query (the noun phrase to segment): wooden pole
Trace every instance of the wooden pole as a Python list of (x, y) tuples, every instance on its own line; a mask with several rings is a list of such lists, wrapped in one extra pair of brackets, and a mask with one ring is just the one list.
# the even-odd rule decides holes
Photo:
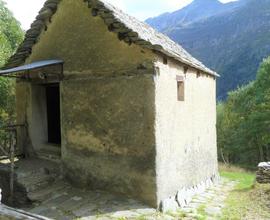
[(14, 158), (15, 150), (14, 143), (15, 145), (13, 134), (13, 130), (10, 130), (10, 203), (13, 204), (14, 200), (13, 201), (14, 197)]

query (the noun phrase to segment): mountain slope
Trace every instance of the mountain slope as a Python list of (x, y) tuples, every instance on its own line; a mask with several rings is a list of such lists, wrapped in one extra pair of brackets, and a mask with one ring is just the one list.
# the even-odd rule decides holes
[(240, 2), (232, 2), (227, 4), (223, 4), (217, 0), (194, 0), (192, 3), (180, 10), (170, 13), (166, 13), (154, 18), (150, 18), (146, 20), (147, 23), (159, 31), (165, 32), (170, 29), (176, 26), (183, 26), (193, 22), (201, 20), (215, 15), (227, 12), (233, 10), (241, 5)]
[(232, 10), (222, 13), (185, 25), (177, 25), (172, 28), (168, 28), (163, 32), (168, 35), (174, 40), (179, 43), (193, 55), (205, 64), (219, 73), (221, 77), (218, 81), (218, 98), (222, 99), (226, 98), (228, 92), (237, 88), (237, 87), (247, 83), (255, 78), (258, 67), (262, 59), (270, 55), (270, 0), (242, 0), (245, 4)]

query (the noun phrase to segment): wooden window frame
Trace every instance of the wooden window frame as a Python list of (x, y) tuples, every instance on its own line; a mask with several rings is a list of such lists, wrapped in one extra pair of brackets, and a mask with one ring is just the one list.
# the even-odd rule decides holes
[(176, 77), (177, 85), (177, 99), (180, 103), (181, 102), (185, 101), (185, 83), (184, 76), (178, 76)]

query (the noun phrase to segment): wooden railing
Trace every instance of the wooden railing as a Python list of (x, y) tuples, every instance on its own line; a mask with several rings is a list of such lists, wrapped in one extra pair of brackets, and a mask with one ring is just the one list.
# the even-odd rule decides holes
[(0, 142), (0, 149), (1, 155), (6, 157), (6, 159), (9, 159), (10, 163), (10, 194), (9, 201), (12, 205), (13, 201), (14, 195), (14, 177), (15, 159), (16, 155), (17, 137), (17, 129), (20, 128), (25, 127), (25, 125), (19, 124), (9, 124), (9, 125), (2, 127), (0, 127), (0, 137), (1, 135)]

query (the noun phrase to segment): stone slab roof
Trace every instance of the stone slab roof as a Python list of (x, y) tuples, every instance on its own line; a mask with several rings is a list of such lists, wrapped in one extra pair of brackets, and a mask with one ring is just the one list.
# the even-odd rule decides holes
[[(181, 62), (211, 75), (218, 76), (218, 74), (208, 68), (192, 56), (178, 44), (173, 41), (168, 37), (158, 32), (148, 25), (125, 13), (112, 5), (105, 0), (80, 0), (86, 3), (91, 11), (88, 15), (96, 16), (100, 16), (108, 27), (109, 31), (115, 32), (120, 40), (122, 40), (129, 44), (133, 43), (152, 50), (160, 52), (165, 55)], [(16, 52), (9, 60), (5, 67), (5, 68), (9, 68), (24, 64), (25, 60), (30, 56), (33, 45), (38, 42), (40, 35), (44, 29), (46, 30), (48, 25), (51, 21), (52, 16), (56, 13), (58, 5), (62, 0), (47, 0), (35, 20), (32, 24), (30, 29), (26, 33), (25, 39)]]

